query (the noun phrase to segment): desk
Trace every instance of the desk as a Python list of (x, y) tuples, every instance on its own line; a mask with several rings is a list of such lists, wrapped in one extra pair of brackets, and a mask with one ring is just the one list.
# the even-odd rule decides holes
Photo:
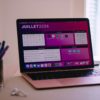
[[(9, 78), (9, 79), (5, 81), (5, 85), (4, 90), (3, 88), (0, 92), (0, 100), (99, 100), (100, 98), (100, 85), (96, 86), (89, 86), (81, 87), (65, 88), (56, 89), (42, 90), (36, 90), (28, 83), (20, 76), (15, 76), (11, 78)], [(23, 97), (11, 96), (10, 94), (13, 88), (15, 88), (15, 87), (22, 90), (26, 93), (27, 93), (27, 97)]]

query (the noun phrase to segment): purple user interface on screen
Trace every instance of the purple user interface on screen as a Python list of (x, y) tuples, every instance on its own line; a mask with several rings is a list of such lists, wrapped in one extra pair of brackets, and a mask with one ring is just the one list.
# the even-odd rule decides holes
[(90, 49), (90, 42), (88, 38), (89, 37), (88, 32), (88, 25), (87, 21), (76, 21), (68, 22), (64, 21), (66, 22), (28, 22), (22, 23), (20, 24), (20, 28), (22, 35), (22, 44), (23, 48), (28, 48), (23, 50), (23, 54), (25, 66), (25, 68), (29, 69), (34, 68), (38, 68), (57, 67), (70, 67), (89, 65), (92, 63)]

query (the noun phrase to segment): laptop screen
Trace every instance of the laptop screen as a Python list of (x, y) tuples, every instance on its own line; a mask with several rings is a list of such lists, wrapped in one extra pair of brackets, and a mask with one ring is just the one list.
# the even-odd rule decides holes
[(17, 28), (18, 40), (19, 52), (19, 56), (21, 71), (39, 71), (57, 69), (55, 70), (68, 69), (84, 68), (93, 67), (93, 60), (92, 51), (90, 34), (89, 23), (88, 19), (84, 18), (75, 18), (73, 19), (18, 19), (17, 22)]

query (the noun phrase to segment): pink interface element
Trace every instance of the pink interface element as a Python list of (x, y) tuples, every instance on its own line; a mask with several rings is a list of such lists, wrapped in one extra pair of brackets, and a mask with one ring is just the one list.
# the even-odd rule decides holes
[(67, 46), (74, 45), (74, 37), (72, 33), (54, 33), (50, 34), (45, 34), (46, 44), (46, 46)]
[(89, 59), (89, 55), (88, 51), (89, 53), (88, 48), (71, 48), (69, 49), (61, 49), (61, 55), (62, 61), (74, 61), (78, 60), (76, 61), (84, 60), (88, 60)]

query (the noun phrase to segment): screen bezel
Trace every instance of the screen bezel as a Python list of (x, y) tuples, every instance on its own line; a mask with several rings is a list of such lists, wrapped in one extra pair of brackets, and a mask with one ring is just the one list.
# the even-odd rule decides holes
[[(17, 25), (17, 31), (18, 45), (19, 56), (19, 60), (20, 70), (22, 72), (35, 72), (50, 71), (54, 71), (57, 70), (55, 71), (59, 70), (58, 71), (62, 70), (66, 70), (79, 69), (93, 68), (94, 66), (93, 54), (92, 47), (91, 37), (90, 30), (89, 19), (87, 18), (49, 18), (45, 19), (42, 18), (38, 19), (17, 19), (16, 23)], [(64, 22), (67, 21), (67, 22), (70, 21), (68, 22), (73, 21), (86, 21), (88, 24), (88, 31), (89, 35), (88, 33), (89, 37), (90, 45), (90, 49), (92, 64), (90, 65), (84, 66), (78, 67), (80, 66), (73, 66), (75, 67), (71, 66), (63, 67), (63, 68), (61, 67), (57, 68), (59, 67), (54, 68), (56, 67), (48, 68), (40, 68), (30, 69), (26, 69), (22, 66), (24, 66), (24, 62), (22, 61), (24, 61), (22, 47), (21, 46), (23, 45), (19, 44), (23, 41), (22, 40), (20, 35), (22, 34), (19, 34), (18, 33), (20, 33), (20, 31), (18, 25), (20, 22), (62, 22), (63, 20)]]

